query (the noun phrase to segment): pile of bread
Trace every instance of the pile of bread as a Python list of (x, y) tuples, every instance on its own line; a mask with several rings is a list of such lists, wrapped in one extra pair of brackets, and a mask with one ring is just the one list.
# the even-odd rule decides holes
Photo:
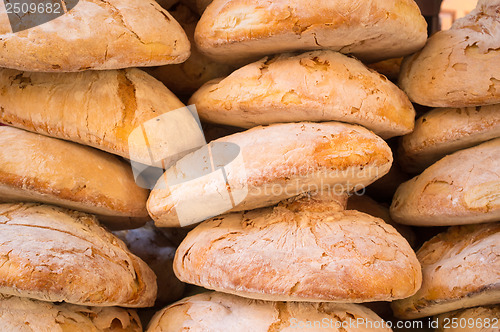
[[(80, 0), (74, 8), (52, 21), (24, 30), (11, 26), (4, 9), (0, 24), (0, 251), (0, 325), (2, 331), (145, 331), (182, 331), (289, 331), (301, 327), (311, 331), (391, 331), (381, 318), (412, 319), (435, 316), (442, 330), (445, 319), (457, 318), (479, 332), (478, 321), (494, 332), (500, 317), (500, 0), (479, 0), (476, 9), (446, 30), (427, 38), (427, 25), (414, 0), (332, 1), (155, 0)], [(137, 168), (153, 170), (155, 186), (150, 188)], [(369, 66), (393, 76), (403, 57), (397, 84)], [(185, 283), (200, 287), (188, 290), (192, 295), (170, 305), (183, 296)], [(417, 114), (412, 103), (433, 108), (424, 114)], [(391, 209), (367, 196), (366, 191), (377, 200), (392, 199)], [(197, 113), (184, 107), (192, 103)], [(207, 145), (197, 115), (203, 123)]]

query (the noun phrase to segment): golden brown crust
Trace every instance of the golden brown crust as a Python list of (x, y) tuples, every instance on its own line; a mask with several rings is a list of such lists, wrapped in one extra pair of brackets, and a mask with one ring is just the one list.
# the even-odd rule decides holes
[(56, 304), (23, 298), (4, 296), (0, 294), (0, 325), (3, 331), (30, 332), (37, 331), (63, 332), (67, 331), (76, 332), (139, 332), (143, 331), (141, 323), (137, 314), (134, 310), (128, 310), (116, 307), (96, 307), (80, 306), (68, 304)]
[(25, 201), (33, 201), (59, 205), (107, 217), (110, 222), (115, 218), (116, 226), (120, 228), (121, 220), (127, 221), (123, 226), (128, 226), (128, 218), (137, 218), (136, 224), (142, 224), (143, 219), (147, 217), (146, 202), (148, 195), (148, 191), (137, 186), (135, 182), (130, 166), (112, 155), (73, 143), (55, 139), (11, 127), (0, 127), (0, 144), (2, 148), (0, 152), (0, 202)]
[(407, 135), (402, 138), (399, 150), (399, 160), (401, 165), (409, 172), (417, 172), (421, 171), (446, 155), (454, 152), (458, 150), (470, 147), (494, 138), (500, 137), (500, 104), (474, 107), (465, 108), (438, 108), (430, 111), (416, 120), (415, 129), (411, 134)]
[(500, 220), (500, 165), (498, 158), (500, 151), (500, 137), (474, 147), (456, 152), (440, 160), (428, 168), (420, 175), (400, 185), (394, 197), (391, 207), (391, 216), (395, 221), (403, 224), (423, 226), (438, 226), (493, 222)]
[[(190, 44), (182, 28), (169, 13), (152, 0), (80, 0), (74, 8), (56, 19), (29, 29), (13, 33), (7, 14), (0, 17), (0, 63), (3, 67), (29, 71), (52, 72), (72, 72), (93, 69), (114, 69), (131, 67), (161, 65), (184, 62), (190, 55)], [(33, 18), (28, 15), (20, 19), (21, 25)]]
[(498, 327), (500, 316), (500, 305), (493, 305), (491, 306), (485, 306), (459, 310), (442, 314), (435, 317), (433, 319), (439, 323), (438, 328), (435, 329), (435, 332), (494, 332), (498, 331)]
[[(315, 324), (315, 328), (310, 327), (306, 329), (313, 332), (326, 331), (362, 332), (373, 331), (392, 331), (387, 326), (378, 328), (373, 326), (382, 325), (382, 319), (370, 310), (362, 306), (353, 304), (323, 303), (275, 302), (253, 300), (216, 292), (208, 292), (184, 299), (158, 312), (153, 318), (148, 328), (147, 332), (177, 332), (187, 330), (197, 332), (239, 331), (244, 332), (277, 332), (298, 329), (299, 324), (311, 323), (315, 321), (322, 322), (328, 321), (328, 326), (319, 328)], [(360, 324), (354, 328), (350, 321), (363, 321), (367, 324)]]
[(413, 53), (424, 45), (427, 36), (426, 23), (414, 0), (357, 1), (345, 0), (311, 2), (300, 0), (287, 1), (283, 0), (274, 1), (266, 0), (251, 1), (239, 0), (215, 0), (205, 10), (196, 29), (195, 39), (200, 50), (217, 61), (248, 63), (266, 55), (301, 50), (329, 49), (355, 55), (360, 59), (371, 62)]
[(160, 178), (148, 200), (148, 211), (159, 227), (177, 227), (180, 223), (176, 209), (189, 206), (189, 216), (181, 225), (193, 224), (228, 211), (224, 208), (210, 211), (200, 205), (212, 197), (218, 197), (221, 191), (227, 190), (226, 183), (231, 183), (231, 190), (242, 191), (249, 189), (242, 200), (230, 211), (242, 211), (276, 204), (280, 201), (305, 192), (324, 190), (347, 191), (365, 186), (387, 173), (392, 162), (392, 152), (383, 140), (363, 127), (334, 122), (316, 123), (300, 123), (276, 124), (264, 127), (258, 127), (216, 140), (214, 144), (235, 144), (240, 150), (243, 165), (236, 164), (227, 176), (227, 182), (222, 183), (216, 182), (212, 178), (202, 177), (172, 185), (167, 186), (167, 178), (179, 170), (190, 172), (196, 167), (204, 165), (205, 160), (197, 153), (190, 154), (179, 161)]
[(237, 70), (227, 77), (208, 82), (192, 96), (188, 104), (195, 104), (202, 120), (210, 122), (246, 128), (275, 123), (309, 121), (315, 122), (338, 121), (363, 125), (383, 138), (388, 138), (409, 133), (413, 130), (415, 114), (413, 107), (406, 95), (383, 76), (367, 68), (357, 60), (333, 51), (323, 50), (299, 54), (284, 54), (269, 58), (265, 58)]
[(370, 215), (383, 220), (388, 224), (394, 227), (408, 242), (413, 249), (416, 244), (416, 235), (410, 227), (403, 225), (394, 222), (390, 216), (389, 208), (377, 202), (370, 197), (366, 195), (355, 195), (350, 196), (347, 202), (347, 210), (356, 210)]
[[(7, 69), (0, 69), (0, 84), (3, 88), (0, 97), (0, 122), (38, 133), (87, 145), (127, 158), (133, 157), (136, 161), (148, 164), (152, 163), (147, 146), (140, 141), (129, 137), (134, 130), (147, 121), (185, 106), (163, 84), (139, 69), (130, 69), (111, 71), (88, 71), (80, 73), (30, 73)], [(163, 142), (164, 132), (150, 132), (148, 137), (151, 144)], [(129, 153), (129, 143), (137, 150), (131, 157)]]
[(135, 307), (145, 307), (153, 305), (156, 297), (156, 278), (153, 272), (143, 261), (129, 252), (124, 243), (100, 226), (94, 216), (83, 213), (45, 205), (29, 204), (1, 204), (0, 212), (0, 293), (31, 298), (51, 302), (63, 301), (81, 305)]
[(388, 301), (407, 297), (417, 292), (421, 282), (420, 267), (414, 252), (403, 237), (391, 226), (379, 219), (357, 211), (346, 211), (334, 200), (330, 202), (330, 209), (325, 205), (327, 201), (310, 201), (309, 196), (298, 200), (282, 203), (275, 207), (229, 214), (205, 221), (188, 234), (177, 250), (174, 262), (174, 271), (180, 280), (207, 288), (256, 299), (279, 301), (295, 301), (355, 303), (375, 301)]
[(191, 50), (191, 55), (186, 61), (180, 64), (169, 65), (144, 69), (167, 86), (172, 91), (177, 95), (188, 98), (199, 88), (205, 83), (213, 79), (230, 74), (235, 68), (225, 63), (216, 63), (198, 51), (197, 47), (194, 44), (194, 33), (199, 17), (199, 16), (192, 12), (188, 7), (181, 3), (174, 7), (170, 12), (173, 17), (181, 24), (193, 46)]
[(393, 302), (393, 307), (396, 317), (410, 319), (429, 316), (458, 309), (497, 303), (500, 295), (500, 223), (449, 227), (447, 231), (436, 236), (424, 244), (416, 254), (422, 266), (423, 280), (422, 286), (416, 294), (406, 299)]
[(423, 49), (405, 60), (402, 65), (400, 79), (400, 85), (413, 102), (432, 107), (464, 107), (495, 104), (500, 103), (500, 10), (497, 1), (478, 1), (478, 7), (465, 17), (456, 21), (450, 30), (438, 32), (431, 36)]

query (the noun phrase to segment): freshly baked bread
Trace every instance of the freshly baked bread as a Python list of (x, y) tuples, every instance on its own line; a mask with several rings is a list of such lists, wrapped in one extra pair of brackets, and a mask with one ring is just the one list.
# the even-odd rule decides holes
[(398, 223), (421, 226), (441, 226), (500, 221), (500, 164), (497, 159), (500, 154), (500, 137), (474, 147), (456, 152), (440, 160), (428, 168), (421, 174), (402, 184), (395, 193), (391, 208), (391, 216)]
[[(80, 73), (30, 73), (0, 68), (0, 83), (2, 90), (0, 97), (0, 122), (50, 136), (72, 141), (97, 148), (148, 165), (155, 165), (150, 156), (151, 152), (155, 160), (166, 153), (173, 155), (189, 144), (198, 140), (199, 126), (191, 114), (170, 113), (185, 106), (163, 84), (141, 70), (131, 69), (112, 71), (88, 71)], [(158, 117), (173, 115), (160, 123), (160, 130), (146, 124)], [(131, 135), (140, 127), (146, 131), (147, 141), (143, 135)], [(177, 130), (184, 135), (175, 134)], [(133, 148), (132, 155), (128, 148)]]
[(146, 205), (149, 192), (136, 185), (130, 166), (116, 157), (95, 149), (10, 127), (2, 126), (0, 130), (0, 202), (31, 201), (53, 204), (99, 215), (107, 223), (119, 228), (125, 228), (143, 224), (148, 216)]
[(435, 329), (435, 332), (498, 332), (500, 325), (500, 305), (497, 305), (478, 307), (460, 310), (442, 314), (435, 317), (434, 320), (438, 322), (438, 328)]
[(33, 15), (24, 15), (10, 21), (3, 5), (0, 17), (0, 67), (29, 71), (54, 72), (73, 72), (91, 69), (114, 69), (132, 67), (161, 65), (184, 62), (190, 55), (190, 44), (186, 35), (180, 26), (171, 15), (153, 0), (79, 0), (77, 6), (68, 11), (64, 7), (65, 14), (51, 21), (38, 25)]
[(377, 301), (388, 301), (409, 297), (420, 288), (421, 280), (420, 266), (414, 252), (403, 237), (392, 227), (382, 220), (357, 211), (345, 211), (342, 206), (334, 201), (322, 200), (318, 202), (305, 197), (298, 200), (285, 201), (273, 208), (267, 208), (229, 214), (207, 220), (191, 231), (178, 248), (174, 261), (174, 271), (180, 280), (206, 288), (250, 298), (277, 301), (293, 301), (355, 303)]
[(28, 204), (0, 204), (0, 294), (19, 296), (52, 302), (62, 301), (74, 304), (100, 306), (145, 307), (154, 305), (157, 288), (153, 271), (141, 260), (130, 252), (123, 242), (101, 227), (92, 215), (46, 205)]
[(366, 195), (355, 195), (350, 196), (347, 202), (347, 210), (356, 210), (384, 220), (388, 224), (394, 227), (408, 242), (412, 248), (415, 248), (416, 242), (416, 235), (411, 228), (411, 227), (394, 222), (390, 216), (389, 208), (377, 202), (370, 197)]
[(60, 332), (139, 332), (143, 331), (141, 323), (137, 314), (134, 310), (128, 310), (116, 307), (96, 307), (80, 306), (68, 304), (56, 304), (23, 298), (4, 296), (0, 294), (0, 324), (3, 332), (31, 332), (35, 331)]
[(334, 51), (323, 50), (310, 52), (298, 55), (292, 54), (279, 55), (271, 58), (265, 58), (237, 70), (227, 77), (208, 82), (192, 96), (188, 104), (195, 104), (202, 120), (210, 122), (246, 128), (262, 125), (284, 122), (317, 121), (340, 121), (362, 125), (384, 138), (407, 134), (413, 130), (415, 115), (414, 108), (405, 94), (385, 77), (366, 67), (359, 61)]
[(245, 332), (292, 331), (301, 327), (311, 332), (328, 331), (360, 332), (365, 331), (391, 331), (376, 314), (361, 305), (348, 304), (284, 302), (274, 302), (254, 300), (238, 297), (233, 295), (215, 292), (208, 292), (184, 299), (158, 312), (153, 318), (148, 327), (148, 332), (177, 332), (189, 330), (195, 332), (215, 332), (226, 331)]
[(171, 15), (181, 24), (193, 46), (191, 50), (191, 56), (184, 62), (180, 64), (162, 66), (158, 67), (147, 68), (146, 71), (162, 82), (173, 92), (178, 96), (187, 99), (199, 88), (209, 80), (228, 75), (236, 68), (224, 63), (216, 63), (198, 51), (194, 43), (194, 33), (199, 16), (181, 2), (170, 11)]
[(212, 142), (209, 149), (204, 148), (181, 159), (162, 176), (148, 199), (148, 211), (159, 227), (183, 226), (193, 224), (228, 211), (242, 211), (272, 205), (301, 193), (322, 190), (331, 190), (340, 192), (363, 188), (388, 172), (392, 162), (392, 152), (383, 140), (363, 127), (334, 122), (316, 124), (312, 123), (300, 123), (278, 124), (255, 128), (219, 139)]
[(464, 308), (498, 303), (500, 296), (500, 223), (472, 225), (450, 227), (447, 231), (436, 236), (424, 244), (416, 254), (422, 266), (423, 280), (422, 286), (416, 294), (406, 299), (393, 302), (393, 309), (396, 317), (410, 319), (429, 316)]
[(431, 36), (423, 49), (405, 60), (402, 65), (400, 77), (400, 86), (407, 93), (411, 100), (419, 104), (434, 107), (463, 107), (494, 104), (500, 103), (500, 29), (499, 0), (479, 0), (477, 8), (465, 17), (456, 21), (450, 30), (438, 32)]
[(200, 50), (215, 60), (223, 62), (247, 63), (266, 55), (301, 50), (329, 49), (354, 55), (364, 61), (371, 62), (397, 57), (412, 53), (424, 46), (427, 36), (427, 25), (414, 0), (398, 0), (353, 1), (341, 0), (312, 2), (301, 0), (286, 1), (282, 0), (258, 0), (254, 1), (234, 0), (215, 0), (205, 10), (196, 29), (195, 40)]
[(158, 290), (157, 303), (162, 304), (171, 303), (181, 298), (184, 291), (184, 283), (178, 280), (173, 271), (173, 261), (176, 249), (176, 245), (169, 240), (165, 235), (150, 222), (140, 228), (113, 232), (113, 234), (125, 242), (129, 250), (143, 260), (153, 270), (157, 277)]
[(407, 135), (402, 138), (399, 150), (399, 160), (401, 165), (409, 172), (419, 172), (426, 168), (446, 155), (461, 149), (467, 148), (488, 140), (495, 138), (500, 137), (500, 104), (490, 106), (462, 108), (440, 108), (434, 109), (419, 118), (416, 122), (415, 129), (411, 134)]

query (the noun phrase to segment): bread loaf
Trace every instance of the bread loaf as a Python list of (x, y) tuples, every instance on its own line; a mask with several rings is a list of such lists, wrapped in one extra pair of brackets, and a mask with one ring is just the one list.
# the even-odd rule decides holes
[(442, 314), (434, 317), (434, 320), (438, 322), (438, 328), (435, 329), (436, 332), (495, 332), (499, 330), (500, 309), (500, 305), (495, 305), (478, 307), (460, 310)]
[(184, 62), (190, 55), (190, 44), (182, 28), (169, 13), (152, 0), (79, 0), (77, 6), (68, 11), (65, 5), (55, 9), (65, 14), (41, 25), (38, 21), (42, 13), (22, 16), (10, 21), (3, 5), (0, 17), (0, 67), (29, 71), (54, 72), (72, 72), (93, 69), (114, 69), (131, 67), (161, 65)]
[(148, 211), (159, 227), (187, 226), (229, 211), (240, 211), (273, 205), (284, 199), (306, 192), (312, 192), (320, 190), (330, 190), (341, 192), (362, 188), (388, 172), (392, 162), (392, 152), (383, 140), (363, 127), (333, 122), (317, 124), (305, 123), (276, 124), (264, 127), (258, 127), (213, 141), (208, 149), (204, 148), (181, 159), (159, 179), (148, 200)]
[(456, 20), (450, 30), (438, 32), (431, 36), (423, 49), (403, 61), (399, 80), (402, 88), (414, 102), (431, 107), (464, 107), (496, 104), (500, 103), (500, 15), (499, 10), (500, 2), (496, 0), (479, 0), (476, 9), (469, 13), (466, 17)]
[(23, 298), (4, 296), (0, 294), (0, 324), (3, 332), (30, 332), (34, 331), (61, 332), (69, 331), (74, 332), (143, 332), (141, 323), (137, 314), (134, 310), (127, 310), (116, 307), (96, 307), (80, 306), (68, 304), (56, 304)]
[(11, 295), (53, 302), (64, 302), (81, 305), (102, 306), (145, 307), (154, 305), (157, 288), (154, 273), (142, 260), (130, 253), (123, 242), (101, 227), (92, 215), (45, 205), (29, 204), (0, 204), (0, 294)]
[(232, 0), (215, 0), (205, 10), (196, 29), (195, 39), (200, 50), (217, 61), (247, 63), (271, 54), (302, 50), (330, 49), (354, 55), (364, 61), (372, 62), (413, 53), (424, 45), (427, 37), (426, 23), (416, 3), (412, 0), (402, 0), (350, 1), (342, 0), (313, 2), (301, 0), (286, 1), (282, 0), (260, 0), (256, 1)]
[(135, 69), (108, 71), (88, 71), (80, 73), (30, 73), (0, 68), (0, 84), (3, 88), (0, 94), (0, 122), (34, 132), (91, 146), (148, 165), (162, 166), (160, 161), (166, 156), (174, 156), (192, 145), (199, 146), (199, 141), (203, 138), (198, 124), (190, 112), (170, 112), (185, 107), (164, 85), (141, 70)]
[(430, 316), (459, 309), (498, 303), (500, 296), (500, 223), (472, 225), (450, 227), (447, 231), (436, 236), (424, 244), (416, 254), (422, 266), (423, 280), (422, 286), (416, 294), (408, 298), (393, 302), (393, 307), (396, 317), (408, 319)]
[(403, 237), (392, 227), (382, 220), (357, 211), (345, 211), (341, 205), (328, 197), (318, 200), (303, 197), (280, 203), (277, 207), (228, 214), (205, 221), (189, 233), (177, 250), (174, 262), (174, 271), (180, 280), (206, 288), (250, 298), (277, 301), (292, 301), (354, 303), (391, 300), (405, 298), (413, 294), (420, 288), (421, 278), (420, 266), (414, 252)]
[(48, 137), (11, 127), (0, 127), (0, 202), (40, 202), (62, 206), (99, 215), (101, 220), (116, 228), (129, 228), (143, 224), (148, 218), (146, 207), (146, 202), (149, 192), (136, 185), (130, 166), (115, 156), (81, 145)]
[(299, 54), (288, 54), (262, 59), (237, 70), (227, 77), (208, 82), (192, 96), (188, 104), (195, 104), (202, 120), (210, 122), (246, 128), (273, 123), (311, 121), (317, 122), (330, 121), (339, 121), (363, 125), (383, 138), (388, 138), (409, 133), (413, 130), (415, 114), (413, 107), (406, 95), (383, 76), (369, 69), (357, 60), (336, 52), (325, 50)]
[(456, 152), (440, 160), (428, 168), (421, 174), (400, 185), (394, 196), (391, 208), (391, 216), (397, 222), (404, 224), (422, 226), (440, 226), (492, 222), (500, 220), (500, 165), (498, 158), (500, 151), (500, 137), (474, 147)]
[(158, 312), (153, 318), (148, 327), (148, 332), (178, 332), (188, 330), (209, 332), (232, 331), (245, 332), (292, 331), (301, 327), (313, 332), (328, 331), (362, 332), (371, 331), (391, 331), (387, 324), (383, 323), (382, 319), (370, 310), (362, 306), (353, 304), (313, 303), (287, 302), (271, 302), (246, 299), (232, 295), (215, 292), (208, 292), (184, 299)]
[(407, 135), (402, 138), (399, 150), (399, 160), (401, 165), (409, 172), (417, 172), (421, 171), (446, 155), (454, 152), (458, 150), (470, 147), (494, 138), (500, 137), (500, 104), (495, 105), (461, 108), (440, 108), (434, 109), (417, 119), (415, 129), (411, 134)]

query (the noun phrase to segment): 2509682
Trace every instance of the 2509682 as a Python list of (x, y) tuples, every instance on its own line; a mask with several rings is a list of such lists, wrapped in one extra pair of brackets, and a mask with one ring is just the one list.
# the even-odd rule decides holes
[(9, 14), (25, 14), (29, 13), (34, 14), (62, 14), (63, 10), (61, 4), (59, 3), (44, 2), (38, 3), (33, 2), (31, 3), (5, 3), (6, 11)]

